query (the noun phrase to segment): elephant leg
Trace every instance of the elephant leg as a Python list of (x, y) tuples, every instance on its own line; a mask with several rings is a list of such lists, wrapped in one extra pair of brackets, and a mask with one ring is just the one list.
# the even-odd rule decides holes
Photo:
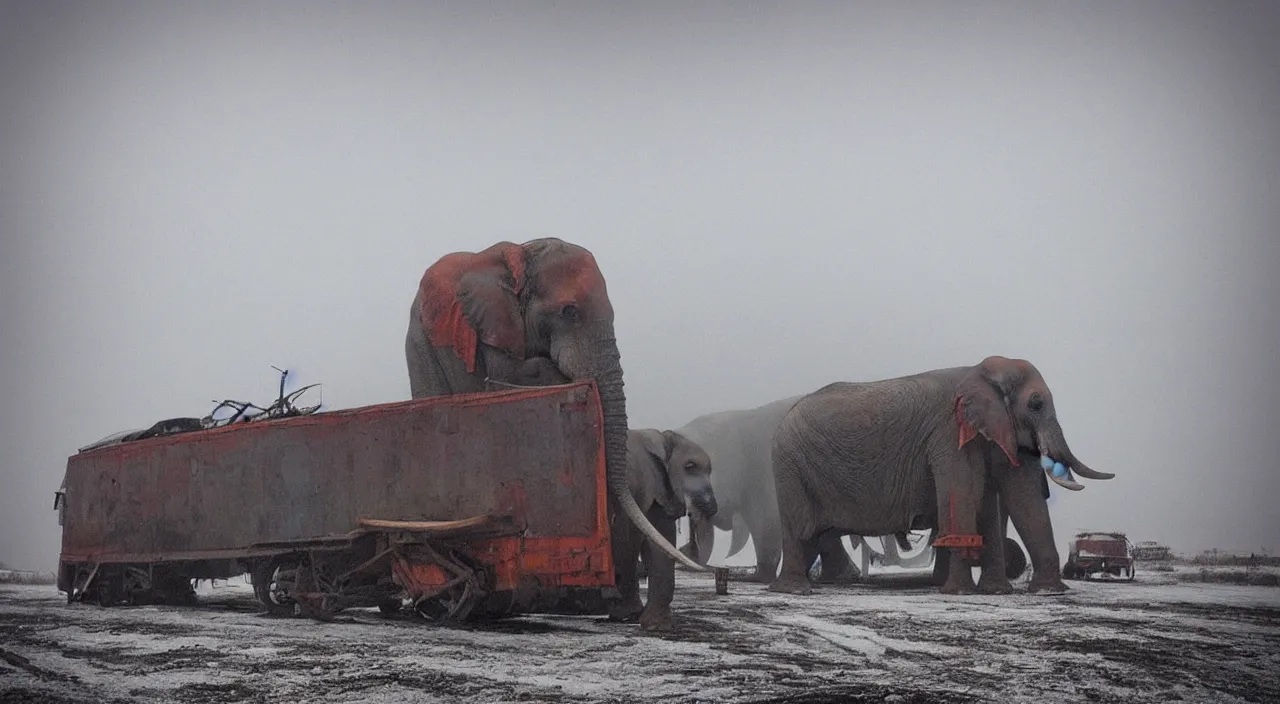
[(941, 587), (947, 583), (950, 572), (951, 551), (949, 549), (941, 548), (935, 550), (931, 581), (933, 585)]
[(818, 545), (818, 553), (822, 560), (819, 583), (855, 583), (861, 581), (861, 573), (852, 560), (842, 541), (842, 535), (835, 531), (828, 531), (819, 538)]
[(769, 590), (775, 592), (808, 595), (813, 592), (808, 575), (808, 569), (818, 555), (818, 537), (814, 536), (803, 538), (789, 536), (784, 538), (780, 574), (770, 583)]
[[(672, 616), (670, 608), (674, 593), (675, 570), (672, 558), (654, 546), (646, 542), (643, 548), (644, 559), (649, 566), (649, 574), (646, 602), (638, 620), (643, 631), (669, 631), (672, 627)], [(665, 516), (662, 509), (656, 507), (649, 512), (650, 521), (674, 545), (676, 529), (675, 521)]]
[(644, 539), (629, 518), (618, 511), (613, 514), (611, 529), (611, 544), (615, 569), (615, 582), (619, 596), (609, 602), (608, 612), (610, 621), (631, 622), (637, 618), (643, 607), (640, 600), (637, 572), (637, 565), (641, 545)]
[[(939, 539), (955, 536), (961, 537), (979, 535), (979, 514), (982, 508), (985, 486), (985, 458), (976, 443), (972, 443), (960, 452), (950, 451), (935, 460), (934, 473), (937, 495)], [(968, 594), (977, 590), (972, 575), (972, 558), (964, 548), (950, 548), (948, 576), (940, 591), (946, 594)]]
[(1013, 592), (1013, 587), (1005, 573), (1004, 544), (1004, 522), (997, 492), (993, 482), (988, 482), (984, 496), (979, 518), (983, 539), (983, 546), (981, 556), (981, 574), (977, 587), (978, 592), (986, 594), (1008, 594)]
[[(1016, 541), (1009, 537), (1009, 515), (1005, 501), (1002, 497), (998, 502), (999, 510), (998, 518), (1000, 531), (1003, 538), (1005, 569), (1005, 575), (1007, 579), (1012, 580), (1019, 578), (1025, 571), (1028, 565), (1026, 555)], [(1047, 480), (1043, 480), (1045, 487), (1047, 492)]]
[(972, 563), (954, 550), (948, 550), (948, 568), (945, 581), (940, 589), (940, 593), (957, 595), (962, 594), (971, 594), (977, 589), (972, 576)]
[(780, 524), (764, 521), (751, 526), (751, 535), (756, 553), (756, 569), (752, 579), (757, 582), (764, 583), (771, 583), (778, 574), (779, 563), (782, 558), (782, 532)]
[(1005, 473), (1002, 478), (1001, 499), (1014, 526), (1027, 549), (1034, 571), (1027, 590), (1031, 593), (1064, 593), (1070, 589), (1062, 582), (1061, 565), (1055, 543), (1047, 504), (1043, 497), (1044, 487), (1044, 473), (1029, 467), (1021, 467)]

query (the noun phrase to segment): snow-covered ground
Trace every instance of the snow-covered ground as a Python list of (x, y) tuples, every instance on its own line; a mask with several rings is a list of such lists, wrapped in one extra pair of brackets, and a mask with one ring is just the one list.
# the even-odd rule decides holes
[(1280, 701), (1280, 588), (1177, 582), (1173, 574), (1141, 573), (1134, 583), (1072, 583), (1070, 594), (1034, 597), (1023, 592), (1008, 596), (945, 596), (926, 586), (888, 574), (866, 585), (821, 587), (809, 598), (773, 594), (757, 583), (732, 581), (729, 596), (715, 596), (711, 577), (680, 572), (676, 601), (679, 629), (662, 637), (643, 634), (635, 624), (612, 624), (599, 617), (535, 616), (468, 628), (434, 628), (407, 616), (388, 618), (371, 609), (345, 612), (333, 623), (262, 617), (244, 580), (201, 586), (201, 605), (194, 607), (100, 607), (67, 603), (54, 586), (0, 584), (0, 701), (357, 702), (517, 701), (954, 702), (1057, 702)]

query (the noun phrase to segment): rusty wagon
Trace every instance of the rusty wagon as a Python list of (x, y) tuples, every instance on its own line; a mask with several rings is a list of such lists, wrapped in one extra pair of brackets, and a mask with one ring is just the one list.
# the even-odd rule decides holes
[(1068, 548), (1068, 556), (1062, 572), (1064, 578), (1089, 580), (1093, 575), (1104, 575), (1110, 578), (1125, 576), (1127, 581), (1133, 581), (1135, 577), (1135, 562), (1132, 544), (1122, 532), (1081, 532), (1075, 535)]
[(257, 597), (269, 612), (326, 618), (345, 608), (376, 606), (386, 612), (408, 607), (430, 620), (449, 621), (558, 609), (578, 598), (594, 604), (613, 587), (601, 405), (594, 382), (418, 399), (148, 438), (91, 449), (70, 456), (56, 506), (63, 512), (58, 585), (70, 601), (81, 599), (106, 604), (193, 600), (193, 581), (249, 574)]

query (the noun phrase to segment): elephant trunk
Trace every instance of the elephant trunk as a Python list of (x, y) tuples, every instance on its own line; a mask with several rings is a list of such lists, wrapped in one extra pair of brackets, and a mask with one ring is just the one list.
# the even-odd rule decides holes
[(595, 376), (601, 397), (608, 487), (624, 512), (653, 544), (667, 553), (675, 560), (694, 570), (703, 571), (708, 569), (691, 560), (663, 537), (656, 527), (652, 525), (632, 495), (628, 483), (628, 446), (627, 442), (628, 424), (620, 356), (610, 330), (608, 336), (599, 340), (598, 349), (602, 349), (601, 372)]
[(1074, 491), (1080, 490), (1084, 487), (1073, 480), (1073, 472), (1085, 478), (1097, 480), (1103, 480), (1113, 478), (1115, 474), (1096, 471), (1079, 461), (1074, 455), (1065, 441), (1061, 427), (1056, 420), (1052, 420), (1039, 430), (1039, 439), (1042, 467), (1050, 479), (1061, 486)]

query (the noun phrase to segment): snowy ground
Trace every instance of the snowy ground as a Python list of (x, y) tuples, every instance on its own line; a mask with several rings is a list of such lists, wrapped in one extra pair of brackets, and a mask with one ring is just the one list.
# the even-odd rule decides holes
[(63, 595), (48, 585), (0, 585), (0, 702), (262, 702), (610, 701), (859, 702), (1057, 702), (1280, 701), (1280, 588), (1176, 582), (1170, 574), (1140, 573), (1136, 583), (1072, 583), (1065, 596), (948, 597), (897, 574), (860, 586), (823, 587), (809, 598), (771, 594), (761, 585), (733, 580), (728, 596), (715, 596), (710, 577), (680, 572), (676, 606), (682, 624), (675, 633), (659, 637), (595, 617), (525, 617), (469, 629), (434, 628), (407, 617), (384, 618), (375, 610), (346, 611), (333, 623), (261, 617), (246, 583), (202, 584), (198, 607), (125, 607), (67, 606)]

